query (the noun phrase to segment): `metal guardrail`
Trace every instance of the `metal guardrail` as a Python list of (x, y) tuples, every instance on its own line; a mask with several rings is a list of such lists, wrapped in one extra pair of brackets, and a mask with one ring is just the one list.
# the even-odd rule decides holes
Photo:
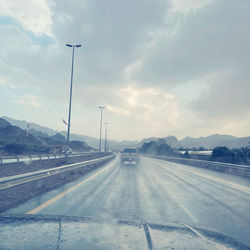
[(72, 170), (73, 170), (89, 165), (105, 161), (114, 157), (113, 153), (112, 155), (101, 157), (99, 158), (86, 161), (61, 166), (48, 169), (39, 170), (39, 171), (30, 172), (13, 176), (9, 176), (0, 178), (0, 190), (4, 189), (18, 185), (32, 181), (43, 178), (58, 174)]
[[(0, 164), (10, 163), (19, 162), (31, 161), (38, 160), (56, 159), (62, 158), (66, 157), (65, 154), (43, 154), (41, 155), (23, 155), (5, 156), (0, 156)], [(73, 153), (72, 155), (68, 155), (68, 157), (74, 157), (79, 156), (90, 155), (95, 153), (97, 152), (81, 152), (77, 153)]]
[(218, 171), (225, 172), (236, 175), (250, 177), (250, 166), (244, 165), (225, 163), (221, 162), (217, 162), (201, 160), (192, 159), (175, 157), (166, 156), (148, 155), (144, 155), (153, 158), (161, 159), (169, 161), (193, 166), (198, 167), (212, 169)]

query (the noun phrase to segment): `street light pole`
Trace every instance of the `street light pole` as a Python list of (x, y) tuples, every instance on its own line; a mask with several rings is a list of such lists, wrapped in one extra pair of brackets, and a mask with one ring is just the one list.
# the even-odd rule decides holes
[(105, 125), (105, 152), (108, 152), (108, 124), (110, 123), (104, 123)]
[(99, 152), (101, 152), (101, 144), (102, 130), (102, 113), (104, 108), (105, 110), (105, 107), (104, 106), (100, 106), (98, 107), (101, 111), (100, 126), (100, 131), (99, 146)]
[(72, 95), (72, 90), (73, 78), (74, 62), (74, 51), (75, 47), (78, 48), (82, 46), (80, 44), (76, 45), (66, 44), (67, 47), (71, 47), (73, 48), (72, 55), (72, 62), (71, 75), (70, 92), (69, 109), (68, 122), (67, 126), (68, 124), (67, 139), (67, 145), (69, 148), (69, 143), (70, 129), (71, 123), (70, 125), (71, 119), (71, 111)]

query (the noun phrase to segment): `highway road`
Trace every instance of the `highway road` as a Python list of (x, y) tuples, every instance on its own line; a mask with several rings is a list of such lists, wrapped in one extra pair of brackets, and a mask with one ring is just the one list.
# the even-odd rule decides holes
[(161, 160), (142, 157), (141, 162), (138, 166), (120, 166), (119, 157), (116, 157), (113, 161), (76, 181), (65, 185), (57, 189), (36, 197), (17, 207), (6, 211), (5, 214), (19, 213), (82, 216), (89, 216), (106, 220), (124, 219), (146, 221), (150, 223), (178, 222), (193, 226), (209, 229), (225, 234), (249, 246), (250, 246), (250, 179), (226, 174), (210, 170), (197, 168)]

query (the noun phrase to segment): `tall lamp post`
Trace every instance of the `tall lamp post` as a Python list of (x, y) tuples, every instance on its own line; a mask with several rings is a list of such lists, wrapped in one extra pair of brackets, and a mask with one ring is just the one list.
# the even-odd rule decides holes
[(107, 152), (108, 152), (108, 124), (110, 124), (106, 122), (105, 124), (104, 122), (105, 126), (105, 147), (104, 151)]
[(99, 146), (99, 152), (101, 152), (101, 144), (102, 130), (102, 117), (103, 109), (105, 109), (105, 107), (104, 106), (100, 106), (98, 107), (101, 111), (100, 126), (100, 131)]
[(72, 55), (72, 62), (71, 77), (70, 92), (69, 109), (68, 124), (67, 122), (68, 127), (67, 136), (67, 145), (69, 148), (69, 144), (70, 128), (71, 113), (71, 109), (72, 95), (72, 90), (73, 78), (74, 62), (74, 52), (75, 48), (79, 48), (83, 45), (80, 44), (76, 45), (66, 44), (67, 47), (69, 47), (73, 48)]

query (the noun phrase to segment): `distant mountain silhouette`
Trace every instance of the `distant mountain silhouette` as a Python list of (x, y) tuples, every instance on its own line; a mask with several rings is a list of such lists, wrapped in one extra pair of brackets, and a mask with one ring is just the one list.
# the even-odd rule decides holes
[[(0, 118), (0, 151), (4, 154), (11, 154), (34, 153), (48, 153), (48, 152), (52, 153), (61, 152), (65, 144), (66, 140), (64, 136), (58, 133), (54, 135), (50, 136), (46, 133), (41, 132), (34, 129), (30, 129), (29, 131), (25, 131), (17, 126), (12, 126), (9, 122), (4, 119)], [(73, 150), (82, 151), (88, 151), (92, 149), (86, 142), (76, 141), (70, 141), (70, 146)]]
[[(28, 122), (24, 120), (18, 120), (3, 116), (2, 118), (4, 119), (13, 125), (18, 126), (21, 128), (26, 130), (28, 125), (29, 125), (29, 133), (37, 137), (45, 138), (50, 136), (54, 136), (59, 133), (66, 138), (67, 134), (67, 132), (66, 131), (62, 131), (58, 132), (57, 130), (51, 129), (32, 122)], [(91, 136), (82, 135), (71, 133), (70, 136), (70, 140), (73, 141), (81, 141), (88, 144), (90, 146), (97, 149), (99, 146), (99, 138), (89, 137)], [(120, 150), (126, 147), (135, 147), (138, 145), (138, 141), (121, 141), (109, 140), (109, 148)], [(104, 148), (104, 139), (102, 142), (102, 148)]]
[[(248, 146), (250, 141), (250, 137), (245, 137), (239, 138), (229, 135), (225, 135), (216, 134), (205, 137), (194, 138), (192, 137), (186, 137), (180, 141), (174, 136), (161, 137), (173, 148), (181, 148), (179, 147), (188, 148), (195, 148), (203, 147), (207, 149), (211, 149), (218, 146), (225, 146), (231, 149), (236, 148), (244, 147)], [(66, 138), (67, 132), (65, 131), (60, 131), (60, 133), (56, 130), (45, 127), (32, 122), (22, 121), (3, 116), (2, 118), (14, 126), (18, 126), (23, 129), (27, 130), (27, 126), (29, 123), (29, 134), (34, 136), (36, 138), (42, 138), (46, 141), (44, 138), (52, 136), (51, 140), (58, 139), (52, 137), (58, 133)], [(155, 141), (160, 139), (156, 137), (144, 138), (141, 142), (134, 140), (136, 141), (121, 141), (109, 140), (109, 148), (120, 150), (126, 147), (139, 147), (145, 142)], [(86, 143), (90, 146), (94, 148), (99, 148), (99, 138), (96, 138), (84, 135), (74, 134), (74, 133), (70, 135), (70, 140), (82, 141)], [(59, 141), (63, 142), (64, 138), (60, 137)], [(104, 139), (102, 142), (102, 147), (104, 147)]]
[(55, 134), (59, 132), (58, 131), (48, 128), (44, 126), (41, 126), (37, 124), (32, 122), (28, 122), (24, 120), (18, 120), (14, 119), (4, 116), (1, 118), (7, 121), (11, 124), (15, 126), (17, 126), (21, 128), (22, 129), (26, 130), (28, 125), (29, 127), (29, 129), (33, 129), (40, 132), (45, 133), (50, 136)]
[(211, 149), (218, 146), (225, 146), (231, 149), (236, 148), (245, 147), (249, 145), (248, 142), (250, 142), (250, 137), (245, 137), (239, 138), (229, 135), (225, 135), (216, 134), (205, 137), (195, 138), (190, 137), (186, 137), (182, 140), (180, 140), (182, 147), (192, 148), (195, 147), (197, 148), (202, 147), (206, 148)]
[(186, 137), (183, 139), (179, 141), (176, 137), (172, 136), (169, 136), (160, 138), (152, 137), (143, 139), (139, 144), (140, 148), (144, 143), (152, 141), (156, 141), (159, 139), (164, 139), (168, 145), (169, 145), (173, 148), (190, 148), (188, 149), (194, 148), (198, 148), (202, 147), (208, 149), (212, 149), (219, 146), (225, 146), (231, 149), (233, 148), (237, 148), (246, 147), (250, 145), (249, 143), (250, 141), (250, 137), (245, 137), (239, 138), (229, 135), (225, 135), (216, 134), (205, 137), (195, 138), (190, 137)]
[(10, 123), (5, 120), (0, 118), (0, 143), (4, 144), (4, 143), (8, 142), (15, 143), (28, 143), (39, 144), (39, 141), (33, 135), (29, 134), (27, 134), (27, 132), (16, 126), (12, 126)]

